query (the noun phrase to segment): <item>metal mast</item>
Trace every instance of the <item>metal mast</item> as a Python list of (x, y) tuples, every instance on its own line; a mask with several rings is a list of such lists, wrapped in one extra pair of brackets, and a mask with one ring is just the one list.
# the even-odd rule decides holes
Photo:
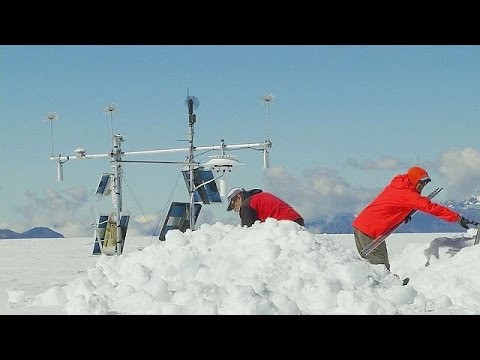
[(267, 139), (270, 139), (270, 102), (273, 102), (275, 98), (275, 96), (271, 94), (267, 94), (267, 95), (262, 96), (262, 100), (267, 107)]
[(118, 134), (114, 136), (113, 129), (113, 112), (117, 110), (117, 105), (113, 103), (107, 106), (103, 109), (109, 114), (112, 143), (111, 158), (111, 166), (114, 172), (113, 176), (112, 195), (112, 204), (115, 212), (117, 245), (116, 250), (117, 254), (122, 254), (124, 242), (121, 226), (122, 208), (122, 164), (122, 156), (121, 143), (124, 141), (122, 136)]
[[(266, 141), (270, 142), (270, 103), (274, 101), (275, 97), (275, 96), (271, 94), (267, 94), (267, 95), (262, 96), (262, 101), (266, 104), (267, 110), (267, 139)], [(269, 166), (269, 157), (268, 150), (269, 149), (265, 148), (263, 153), (264, 157), (264, 169), (268, 168)]]
[(121, 142), (125, 141), (121, 135), (113, 135), (113, 141), (112, 158), (111, 163), (114, 170), (112, 201), (116, 214), (116, 222), (117, 244), (117, 254), (122, 254), (124, 242), (123, 235), (121, 227), (122, 205), (122, 164), (121, 166), (122, 159)]
[(194, 125), (196, 121), (196, 116), (193, 111), (199, 106), (199, 102), (197, 97), (189, 96), (187, 92), (187, 96), (186, 103), (188, 108), (189, 132), (189, 153), (188, 157), (189, 177), (189, 193), (190, 197), (189, 210), (189, 228), (194, 231), (195, 225), (195, 216), (194, 209), (195, 211), (194, 196), (195, 189), (194, 174), (194, 169), (195, 165), (194, 160), (194, 146), (193, 142), (194, 134)]
[(111, 131), (112, 143), (113, 145), (113, 139), (114, 135), (113, 130), (113, 112), (117, 110), (117, 105), (113, 103), (111, 104), (106, 106), (104, 110), (111, 115), (109, 116), (110, 120), (110, 127)]
[(53, 158), (53, 121), (57, 119), (58, 117), (57, 113), (51, 112), (46, 115), (46, 117), (45, 121), (49, 121), (50, 123), (51, 145), (51, 155)]

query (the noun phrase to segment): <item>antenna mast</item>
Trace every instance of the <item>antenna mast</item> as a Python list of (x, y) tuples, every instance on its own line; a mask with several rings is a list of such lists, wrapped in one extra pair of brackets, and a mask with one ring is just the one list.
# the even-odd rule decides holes
[[(275, 97), (275, 96), (271, 94), (266, 94), (268, 95), (265, 95), (261, 98), (267, 108), (267, 139), (266, 141), (270, 144), (269, 148), (271, 146), (270, 139), (270, 103), (274, 101)], [(269, 168), (269, 158), (268, 147), (263, 148), (264, 164), (264, 169)]]
[(51, 155), (53, 158), (53, 121), (57, 119), (58, 117), (57, 113), (53, 112), (47, 113), (45, 121), (49, 121), (50, 123), (51, 142)]
[(271, 139), (270, 138), (270, 102), (273, 102), (275, 98), (275, 96), (271, 94), (269, 94), (262, 96), (262, 100), (267, 107), (267, 140)]
[[(113, 136), (114, 138), (113, 127), (113, 112), (117, 110), (117, 105), (114, 103), (111, 104), (106, 106), (104, 109), (107, 113), (110, 113), (110, 123), (111, 133), (112, 143), (114, 143)], [(113, 150), (113, 147), (112, 148)]]

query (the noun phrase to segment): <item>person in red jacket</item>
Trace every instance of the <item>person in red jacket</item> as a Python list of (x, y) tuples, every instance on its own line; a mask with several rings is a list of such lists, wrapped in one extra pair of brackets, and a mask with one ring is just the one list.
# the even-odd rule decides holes
[(269, 217), (279, 220), (290, 220), (296, 222), (301, 226), (305, 226), (303, 217), (288, 204), (271, 193), (265, 192), (260, 189), (254, 189), (247, 191), (245, 189), (237, 187), (230, 190), (227, 197), (228, 205), (227, 211), (233, 210), (240, 213), (239, 214), (241, 221), (241, 226), (251, 227), (256, 220), (263, 222)]
[(478, 225), (478, 223), (468, 220), (458, 213), (444, 206), (434, 203), (427, 197), (421, 195), (422, 190), (431, 180), (426, 170), (420, 167), (414, 166), (409, 169), (407, 173), (396, 175), (386, 187), (378, 194), (376, 198), (361, 211), (352, 223), (356, 247), (362, 257), (373, 264), (384, 264), (389, 271), (390, 269), (387, 249), (385, 241), (365, 257), (361, 254), (362, 250), (370, 243), (403, 222), (407, 223), (410, 219), (409, 214), (412, 210), (417, 210), (434, 216), (449, 222), (458, 222), (463, 228), (468, 229), (468, 224)]

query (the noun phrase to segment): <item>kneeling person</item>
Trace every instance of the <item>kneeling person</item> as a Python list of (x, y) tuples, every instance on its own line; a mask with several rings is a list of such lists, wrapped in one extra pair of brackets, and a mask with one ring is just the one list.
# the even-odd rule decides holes
[(272, 194), (259, 189), (254, 189), (247, 191), (245, 189), (236, 187), (230, 190), (227, 197), (229, 205), (228, 206), (227, 211), (233, 210), (240, 213), (241, 225), (249, 227), (257, 220), (264, 222), (269, 217), (279, 220), (290, 220), (295, 222), (302, 226), (305, 226), (303, 217), (291, 206), (279, 198)]

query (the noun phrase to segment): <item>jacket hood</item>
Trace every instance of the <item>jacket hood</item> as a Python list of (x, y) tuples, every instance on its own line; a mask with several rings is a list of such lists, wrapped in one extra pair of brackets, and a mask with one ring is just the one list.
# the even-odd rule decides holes
[(415, 186), (409, 181), (408, 174), (402, 174), (395, 176), (392, 180), (390, 184), (392, 187), (400, 189), (404, 189), (404, 188), (416, 190)]
[(253, 190), (245, 191), (243, 195), (245, 199), (259, 193), (264, 192), (260, 189), (251, 189)]
[(414, 166), (409, 169), (407, 173), (409, 181), (415, 186), (417, 185), (420, 180), (426, 180), (431, 181), (431, 180), (426, 170), (420, 167), (416, 166)]

